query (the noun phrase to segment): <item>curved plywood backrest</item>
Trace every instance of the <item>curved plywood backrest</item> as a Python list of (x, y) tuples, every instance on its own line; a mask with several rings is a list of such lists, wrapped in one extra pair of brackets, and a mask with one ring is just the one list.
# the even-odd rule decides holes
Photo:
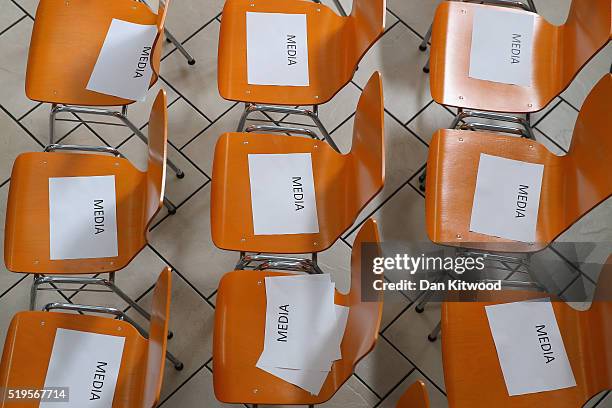
[(351, 45), (350, 52), (353, 52), (350, 56), (352, 60), (349, 66), (355, 67), (359, 61), (367, 51), (377, 40), (384, 32), (386, 20), (386, 0), (353, 0), (353, 5), (350, 17), (350, 40), (349, 44)]
[(591, 58), (612, 38), (612, 2), (608, 0), (573, 0), (571, 6), (566, 23), (561, 28), (561, 41), (563, 54), (562, 63), (563, 80), (565, 84), (569, 84), (580, 69)]
[[(351, 368), (373, 348), (378, 336), (382, 315), (382, 309), (383, 305), (382, 294), (375, 301), (366, 301), (362, 296), (362, 277), (367, 273), (372, 274), (372, 271), (362, 271), (362, 265), (371, 265), (371, 258), (381, 255), (379, 245), (380, 240), (376, 221), (368, 219), (360, 229), (354, 242), (351, 257), (351, 287), (348, 295), (349, 309), (349, 315), (345, 332), (341, 347), (342, 351), (342, 362), (350, 364)], [(364, 243), (374, 244), (364, 251)]]
[(168, 266), (161, 272), (154, 289), (152, 303), (147, 356), (143, 394), (143, 408), (152, 408), (156, 406), (159, 400), (162, 384), (165, 360), (171, 299), (171, 271)]
[(429, 408), (430, 406), (429, 397), (427, 391), (426, 386), (422, 380), (418, 380), (409, 387), (397, 403), (396, 408)]
[(149, 143), (148, 159), (146, 197), (146, 221), (150, 222), (161, 207), (163, 203), (164, 192), (165, 188), (166, 163), (167, 153), (167, 129), (168, 125), (167, 104), (166, 92), (162, 88), (158, 94), (152, 107), (149, 119), (148, 130)]
[(376, 71), (370, 78), (363, 91), (359, 100), (355, 114), (351, 152), (353, 171), (353, 186), (352, 203), (357, 206), (354, 211), (358, 213), (367, 202), (378, 193), (383, 186), (385, 177), (384, 126), (384, 107), (382, 81), (380, 73)]
[(566, 174), (564, 178), (565, 212), (565, 225), (570, 226), (595, 206), (612, 195), (612, 140), (610, 136), (612, 132), (612, 98), (612, 74), (606, 74), (595, 86), (587, 97), (580, 111), (575, 126), (571, 144), (568, 154), (563, 160), (567, 160)]
[(171, 0), (159, 0), (157, 14), (157, 21), (158, 33), (153, 45), (151, 65), (153, 73), (151, 80), (151, 86), (156, 82), (159, 77), (160, 69), (161, 54), (163, 50), (165, 21), (169, 4), (170, 4)]

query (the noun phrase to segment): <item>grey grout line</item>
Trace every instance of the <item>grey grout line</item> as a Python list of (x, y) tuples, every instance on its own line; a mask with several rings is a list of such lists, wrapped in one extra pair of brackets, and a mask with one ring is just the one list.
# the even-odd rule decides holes
[(391, 199), (403, 188), (408, 184), (409, 184), (412, 179), (420, 174), (426, 166), (426, 164), (424, 164), (418, 168), (416, 172), (415, 172), (404, 182), (399, 186), (388, 196), (372, 211), (361, 221), (351, 229), (350, 229), (348, 233), (344, 234), (343, 237), (346, 238), (358, 229), (367, 219), (371, 217), (380, 209)]
[[(186, 43), (198, 34), (209, 25), (215, 21), (216, 19), (219, 23), (221, 22), (216, 18), (221, 15), (221, 11), (219, 14), (207, 22), (184, 40), (181, 43), (181, 45), (186, 45)], [(172, 54), (179, 51), (175, 46), (173, 49), (163, 56), (162, 55), (161, 62)], [(197, 64), (197, 59), (196, 61), (196, 66)]]
[(185, 96), (167, 80), (163, 77), (165, 76), (160, 75), (159, 78), (161, 80), (169, 87), (178, 95), (184, 99), (186, 103), (187, 103), (198, 113), (205, 118), (208, 122), (212, 122), (214, 121), (205, 114), (197, 107)]
[[(212, 182), (209, 178), (205, 183), (200, 186), (181, 202), (175, 205), (177, 211), (191, 199)], [(157, 227), (164, 221), (169, 218), (173, 217), (174, 215), (167, 212), (161, 219), (153, 224), (149, 229), (149, 231), (153, 231)], [(163, 208), (159, 211), (163, 211)]]
[(203, 369), (207, 367), (207, 365), (211, 360), (212, 362), (212, 357), (210, 357), (205, 363), (200, 366), (191, 374), (180, 384), (162, 401), (156, 406), (159, 408), (161, 407), (169, 400), (182, 388), (193, 378)]
[[(599, 404), (603, 402), (610, 393), (612, 393), (612, 391), (608, 391), (610, 390), (606, 391), (604, 395), (593, 405), (593, 408), (595, 408), (599, 406)], [(607, 408), (602, 406), (601, 408)]]
[(417, 370), (414, 366), (413, 367), (407, 374), (402, 377), (400, 381), (393, 386), (383, 397), (378, 403), (373, 406), (373, 408), (376, 408), (380, 406), (397, 388), (411, 375)]
[[(385, 107), (384, 112), (397, 122), (398, 124), (406, 130), (419, 141), (423, 144), (428, 147), (430, 145), (407, 126), (391, 112), (387, 109)], [(364, 90), (357, 84), (352, 80), (350, 81), (356, 86), (362, 91)]]
[(29, 276), (26, 274), (20, 278), (14, 283), (7, 288), (4, 292), (0, 293), (0, 299), (8, 293), (14, 288), (19, 285), (22, 281), (26, 279)]
[(395, 13), (387, 7), (387, 11), (397, 18), (398, 20), (398, 22), (400, 22), (406, 27), (415, 35), (421, 40), (423, 40), (424, 37), (416, 30), (413, 28), (402, 19), (401, 19), (399, 15)]
[(44, 104), (42, 102), (38, 102), (34, 107), (29, 110), (24, 114), (20, 117), (19, 116), (18, 121), (20, 121), (22, 120), (31, 113), (42, 105)]
[(211, 122), (203, 129), (185, 143), (181, 146), (179, 150), (181, 150), (181, 151), (197, 139), (204, 133), (220, 120), (227, 114), (237, 105), (240, 103), (236, 102), (229, 108), (219, 115), (216, 119)]
[(372, 393), (377, 397), (380, 402), (382, 399), (382, 397), (364, 380), (354, 371), (352, 375), (354, 377)]
[(571, 261), (561, 252), (556, 248), (554, 247), (555, 243), (556, 242), (552, 242), (549, 246), (552, 252), (553, 252), (563, 260), (573, 269), (579, 274), (583, 275), (585, 278), (595, 285), (597, 285), (597, 282), (593, 281), (593, 279), (583, 272), (579, 266), (575, 264)]
[(204, 301), (210, 305), (213, 310), (215, 309), (215, 305), (210, 302), (206, 296), (197, 288), (176, 268), (150, 243), (148, 243), (147, 246), (167, 265), (179, 276), (180, 276), (182, 280), (196, 292)]
[(380, 334), (379, 337), (383, 339), (402, 356), (415, 367), (416, 370), (432, 384), (446, 397), (446, 392), (431, 378), (421, 369), (409, 358), (394, 344), (388, 339), (387, 339), (385, 334)]
[(564, 102), (577, 112), (580, 112), (580, 109), (577, 108), (560, 94), (557, 96)]
[(34, 17), (23, 7), (16, 1), (14, 0), (10, 0), (13, 4), (21, 10), (25, 15), (33, 20), (34, 20)]
[(562, 146), (553, 138), (537, 127), (532, 127), (535, 129), (536, 129), (545, 136), (546, 140), (547, 139), (565, 153), (567, 153), (568, 152), (566, 148)]
[(0, 104), (0, 110), (4, 111), (7, 116), (8, 116), (34, 140), (39, 146), (43, 148), (45, 147), (32, 133), (7, 110), (4, 106), (4, 105)]
[(560, 99), (557, 103), (553, 103), (555, 104), (544, 114), (536, 121), (533, 123), (531, 125), (532, 128), (536, 127), (539, 123), (541, 123), (544, 118), (545, 118), (553, 112), (553, 111), (564, 101)]
[(23, 16), (19, 18), (7, 27), (1, 31), (0, 32), (0, 36), (12, 28), (19, 23), (24, 19), (28, 18), (28, 16), (27, 15), (23, 15)]
[(418, 117), (434, 102), (432, 98), (427, 104), (417, 111), (417, 113), (412, 116), (409, 120), (404, 123), (405, 126), (407, 126)]

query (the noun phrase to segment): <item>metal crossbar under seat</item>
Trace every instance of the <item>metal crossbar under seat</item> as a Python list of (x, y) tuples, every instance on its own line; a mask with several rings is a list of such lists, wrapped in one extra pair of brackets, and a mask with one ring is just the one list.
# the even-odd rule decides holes
[[(149, 338), (149, 333), (141, 326), (124, 312), (115, 308), (102, 306), (84, 305), (68, 303), (64, 303), (54, 302), (55, 303), (50, 303), (44, 306), (43, 310), (49, 312), (52, 310), (65, 310), (72, 311), (114, 315), (119, 320), (125, 321), (135, 327), (144, 338)], [(173, 365), (176, 370), (180, 371), (184, 367), (183, 363), (167, 350), (166, 352), (166, 357)]]
[(243, 270), (247, 269), (258, 270), (265, 270), (270, 269), (303, 272), (311, 274), (322, 274), (323, 272), (317, 264), (317, 257), (316, 253), (312, 253), (312, 259), (308, 259), (296, 257), (281, 256), (262, 254), (252, 254), (241, 253), (239, 261), (234, 269), (239, 270)]
[[(531, 124), (531, 117), (529, 113), (525, 114), (525, 118), (516, 115), (494, 112), (487, 112), (458, 108), (458, 112), (450, 125), (450, 129), (471, 130), (473, 131), (482, 130), (494, 132), (514, 134), (531, 140), (535, 140), (535, 136)], [(425, 193), (426, 169), (419, 175), (419, 189)], [(465, 119), (482, 119), (493, 120), (497, 122), (496, 124), (487, 123), (471, 122)]]
[[(73, 145), (55, 144), (51, 144), (46, 146), (44, 150), (46, 152), (51, 152), (57, 150), (82, 151), (88, 152), (105, 153), (112, 154), (117, 157), (121, 157), (121, 153), (115, 148), (107, 146), (93, 146)], [(176, 214), (176, 207), (164, 196), (163, 202), (170, 214)]]
[[(109, 116), (120, 120), (122, 123), (117, 125), (128, 127), (134, 134), (144, 142), (148, 144), (148, 140), (144, 133), (128, 119), (127, 114), (128, 107), (123, 105), (121, 112), (115, 110), (93, 107), (86, 107), (71, 105), (52, 104), (50, 116), (49, 133), (50, 137), (49, 144), (55, 144), (55, 121), (76, 121), (69, 119), (56, 119), (57, 113), (66, 113), (83, 114), (103, 116)], [(169, 159), (167, 159), (167, 164), (176, 174), (178, 178), (184, 178), (184, 172), (180, 169)], [(110, 124), (105, 122), (95, 122), (84, 120), (77, 116), (77, 122), (84, 123)]]
[[(243, 132), (249, 115), (255, 112), (270, 113), (279, 113), (289, 115), (299, 115), (309, 117), (313, 122), (315, 127), (319, 129), (323, 139), (336, 151), (340, 152), (339, 148), (331, 137), (329, 133), (318, 117), (318, 106), (314, 104), (312, 110), (304, 108), (257, 104), (251, 103), (246, 103), (244, 111), (240, 119), (237, 129), (238, 132)], [(306, 135), (318, 140), (319, 138), (315, 132), (306, 128), (291, 127), (283, 126), (281, 121), (274, 121), (275, 125), (251, 125), (245, 130), (248, 132), (253, 132), (257, 131), (268, 132), (295, 133)]]
[[(536, 13), (537, 11), (533, 0), (526, 0), (527, 3), (519, 0), (459, 0), (461, 1), (484, 4), (498, 5), (512, 7), (520, 8), (526, 11), (530, 11)], [(427, 50), (429, 41), (431, 37), (432, 32), (433, 22), (431, 23), (427, 32), (419, 46), (419, 50), (423, 52)], [(423, 68), (423, 72), (429, 73), (430, 58), (428, 58), (426, 63)]]

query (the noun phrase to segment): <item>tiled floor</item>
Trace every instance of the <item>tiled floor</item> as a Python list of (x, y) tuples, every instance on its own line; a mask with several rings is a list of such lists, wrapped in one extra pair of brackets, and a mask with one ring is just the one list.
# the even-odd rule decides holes
[[(231, 269), (238, 255), (216, 249), (211, 242), (209, 216), (211, 161), (216, 138), (223, 132), (235, 128), (242, 106), (220, 99), (216, 84), (216, 58), (222, 0), (183, 0), (172, 3), (167, 25), (198, 61), (195, 66), (188, 66), (182, 56), (168, 45), (161, 69), (161, 80), (150, 93), (147, 101), (131, 107), (130, 116), (143, 128), (155, 91), (162, 86), (168, 91), (170, 126), (170, 157), (185, 170), (186, 177), (179, 181), (172, 173), (168, 173), (167, 196), (180, 207), (176, 215), (168, 216), (164, 210), (151, 230), (150, 243), (126, 270), (117, 274), (117, 283), (147, 308), (153, 283), (163, 265), (171, 265), (175, 269), (171, 326), (176, 334), (169, 344), (172, 351), (185, 362), (185, 369), (178, 373), (168, 366), (165, 379), (161, 407), (222, 407), (215, 399), (212, 387), (211, 346), (216, 287), (222, 274)], [(349, 148), (353, 114), (360, 91), (374, 69), (381, 70), (383, 77), (386, 107), (387, 178), (384, 190), (360, 215), (357, 223), (329, 250), (320, 256), (321, 267), (331, 273), (341, 289), (348, 289), (348, 261), (355, 230), (366, 217), (372, 216), (378, 220), (385, 241), (427, 241), (424, 226), (424, 201), (415, 181), (426, 160), (428, 142), (435, 129), (450, 125), (453, 113), (431, 101), (427, 76), (420, 69), (428, 57), (416, 48), (427, 30), (437, 0), (388, 0), (387, 32), (362, 60), (353, 81), (330, 102), (321, 108), (321, 118), (345, 152)], [(424, 314), (414, 313), (413, 300), (399, 294), (390, 294), (386, 299), (381, 336), (375, 350), (359, 364), (355, 374), (325, 407), (393, 407), (403, 390), (418, 378), (427, 383), (434, 407), (447, 407), (439, 343), (427, 342), (426, 335), (439, 319), (439, 306), (431, 305)], [(47, 139), (47, 115), (50, 107), (29, 101), (24, 94), (24, 79), (29, 41), (37, 0), (0, 0), (0, 217), (3, 223), (12, 161), (20, 152), (41, 150)], [(563, 154), (568, 148), (577, 111), (594, 83), (609, 69), (612, 58), (611, 43), (579, 75), (571, 86), (542, 113), (535, 115), (536, 137), (556, 154)], [(108, 144), (119, 147), (122, 153), (139, 165), (144, 163), (144, 145), (122, 127), (63, 123), (58, 127), (65, 143)], [(4, 337), (9, 320), (14, 313), (27, 307), (30, 278), (5, 271), (3, 264), (0, 268), (0, 338)], [(561, 240), (612, 242), (612, 203), (610, 199), (565, 234)], [(591, 291), (597, 271), (581, 271), (568, 264), (566, 275), (557, 282), (560, 291)], [(567, 14), (570, 0), (536, 0), (539, 12), (556, 24), (562, 22)], [(69, 299), (74, 302), (126, 305), (106, 296), (87, 297), (79, 295)], [(589, 407), (612, 408), (612, 393), (593, 398)], [(575, 259), (560, 246), (555, 250), (548, 250), (547, 256), (557, 259)], [(63, 299), (59, 294), (49, 294), (40, 300)]]

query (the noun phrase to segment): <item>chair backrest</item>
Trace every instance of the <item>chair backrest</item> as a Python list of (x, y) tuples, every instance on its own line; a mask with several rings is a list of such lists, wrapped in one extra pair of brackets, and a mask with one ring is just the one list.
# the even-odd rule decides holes
[(350, 26), (349, 35), (351, 48), (347, 49), (349, 53), (349, 66), (355, 67), (359, 61), (367, 51), (377, 40), (384, 33), (386, 21), (386, 0), (353, 0), (353, 5), (351, 15), (349, 16)]
[(146, 179), (146, 223), (150, 222), (163, 204), (165, 185), (167, 150), (167, 129), (168, 125), (167, 102), (166, 92), (162, 88), (158, 93), (151, 110), (148, 127), (148, 165)]
[(430, 406), (429, 398), (426, 387), (423, 381), (418, 380), (409, 387), (397, 403), (396, 408), (429, 408)]
[(573, 0), (570, 9), (566, 22), (561, 28), (561, 40), (563, 56), (561, 67), (564, 84), (569, 84), (580, 69), (612, 38), (612, 2), (608, 0)]
[(353, 175), (352, 182), (353, 198), (350, 203), (358, 207), (353, 210), (355, 214), (359, 213), (363, 208), (382, 188), (384, 184), (385, 172), (384, 127), (384, 101), (381, 74), (376, 71), (370, 78), (363, 91), (357, 105), (354, 122), (351, 153)]
[(165, 267), (159, 276), (154, 289), (152, 301), (151, 316), (148, 345), (146, 367), (143, 392), (143, 404), (142, 408), (151, 408), (156, 407), (159, 400), (162, 385), (167, 343), (168, 327), (171, 299), (171, 271), (169, 267)]
[[(378, 244), (380, 241), (377, 225), (373, 219), (368, 219), (362, 226), (355, 239), (351, 255), (351, 285), (348, 297), (349, 314), (345, 332), (341, 346), (342, 358), (340, 364), (351, 372), (357, 363), (372, 350), (377, 340), (381, 322), (383, 306), (382, 293), (380, 293), (377, 301), (366, 301), (362, 296), (362, 286), (364, 274), (373, 274), (373, 271), (362, 271), (362, 265), (371, 265), (371, 259), (381, 255), (380, 246), (376, 245), (363, 253), (363, 244), (367, 243)], [(382, 279), (382, 275), (380, 275), (377, 279)]]
[(594, 207), (612, 195), (612, 140), (610, 136), (612, 132), (612, 98), (612, 74), (606, 74), (595, 86), (586, 99), (579, 113), (574, 129), (571, 146), (567, 155), (564, 159), (567, 165), (564, 180), (564, 201), (565, 227), (568, 227)]
[(164, 30), (167, 11), (171, 0), (159, 0), (159, 3), (157, 13), (157, 19), (158, 33), (154, 42), (152, 53), (153, 57), (151, 60), (151, 65), (153, 73), (151, 80), (151, 87), (156, 82), (159, 77), (160, 69), (161, 54), (163, 50), (164, 38)]

